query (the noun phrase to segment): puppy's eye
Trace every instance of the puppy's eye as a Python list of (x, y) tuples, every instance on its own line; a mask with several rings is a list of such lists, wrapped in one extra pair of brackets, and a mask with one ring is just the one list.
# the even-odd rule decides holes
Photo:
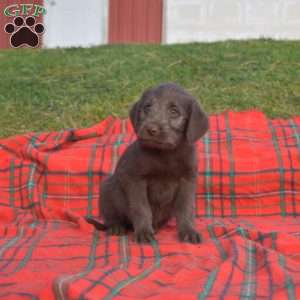
[(151, 104), (150, 103), (146, 104), (143, 108), (143, 109), (146, 114), (149, 113), (149, 112), (151, 108)]
[(181, 114), (180, 113), (176, 106), (172, 105), (174, 106), (172, 106), (169, 108), (169, 112), (172, 118), (173, 117), (177, 117)]

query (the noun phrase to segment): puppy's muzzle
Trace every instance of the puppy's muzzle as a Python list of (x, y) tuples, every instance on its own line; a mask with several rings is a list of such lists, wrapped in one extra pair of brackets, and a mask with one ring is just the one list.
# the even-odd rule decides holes
[(159, 135), (161, 130), (160, 129), (158, 125), (154, 124), (149, 124), (151, 125), (146, 126), (145, 130), (148, 136), (151, 137), (155, 137)]
[(172, 149), (176, 147), (176, 143), (172, 141), (171, 140), (166, 133), (169, 132), (165, 129), (164, 131), (162, 126), (158, 124), (154, 123), (148, 123), (143, 126), (140, 131), (138, 135), (139, 140), (141, 144), (145, 147), (160, 149)]

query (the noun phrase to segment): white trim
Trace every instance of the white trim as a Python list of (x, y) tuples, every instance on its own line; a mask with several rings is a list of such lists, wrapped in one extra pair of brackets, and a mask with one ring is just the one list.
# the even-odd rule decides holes
[(162, 0), (162, 24), (161, 43), (164, 44), (166, 43), (167, 39), (167, 33), (168, 35), (167, 27), (168, 19), (167, 21), (168, 16), (167, 12), (168, 8), (168, 1), (166, 0)]

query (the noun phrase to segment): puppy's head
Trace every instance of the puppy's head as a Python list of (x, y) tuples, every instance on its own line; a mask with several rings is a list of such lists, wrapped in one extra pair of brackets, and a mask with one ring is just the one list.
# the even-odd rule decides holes
[(138, 138), (141, 144), (146, 147), (158, 149), (176, 149), (184, 140), (189, 143), (193, 143), (202, 136), (204, 135), (208, 128), (208, 120), (207, 116), (201, 108), (196, 99), (189, 94), (176, 84), (168, 83), (149, 89), (145, 91), (139, 101), (134, 104), (130, 112), (130, 118)]

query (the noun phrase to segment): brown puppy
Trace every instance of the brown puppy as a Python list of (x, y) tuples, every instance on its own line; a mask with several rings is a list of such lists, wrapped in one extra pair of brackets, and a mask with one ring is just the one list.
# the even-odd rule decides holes
[(140, 100), (134, 104), (130, 112), (130, 118), (137, 136), (137, 140), (127, 148), (117, 164), (114, 174), (102, 182), (100, 200), (101, 214), (104, 224), (93, 218), (87, 218), (87, 221), (93, 224), (100, 230), (107, 230), (111, 234), (118, 235), (125, 234), (128, 229), (133, 229), (135, 240), (139, 242), (151, 242), (154, 238), (154, 232), (162, 226), (172, 217), (176, 218), (179, 240), (194, 243), (200, 243), (200, 237), (193, 224), (197, 169), (197, 163), (195, 147), (194, 143), (208, 131), (208, 118), (194, 98), (177, 85), (169, 83), (145, 91)]

